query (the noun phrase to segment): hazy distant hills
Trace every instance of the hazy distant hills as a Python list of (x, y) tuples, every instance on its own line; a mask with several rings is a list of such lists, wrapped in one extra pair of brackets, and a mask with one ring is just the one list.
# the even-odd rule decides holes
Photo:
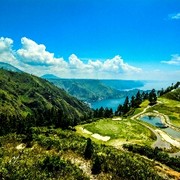
[(120, 91), (119, 91), (108, 86), (107, 86), (100, 81), (99, 80), (81, 79), (47, 79), (51, 82), (57, 86), (64, 89), (65, 90), (70, 94), (78, 98), (79, 99), (86, 101), (95, 101), (103, 99), (114, 98), (120, 98), (124, 96), (124, 93), (120, 93)]
[(60, 79), (60, 78), (52, 74), (46, 74), (42, 76), (41, 77), (41, 78), (46, 79)]
[(95, 101), (103, 99), (120, 98), (124, 97), (128, 95), (133, 95), (138, 92), (136, 91), (138, 90), (124, 91), (124, 90), (128, 89), (132, 89), (143, 86), (143, 82), (139, 81), (128, 80), (107, 80), (87, 79), (62, 79), (57, 77), (53, 75), (45, 75), (41, 77), (44, 78), (61, 88), (62, 88), (70, 94), (78, 98), (79, 99), (86, 101)]
[[(13, 123), (16, 119), (22, 123), (29, 115), (31, 120), (27, 120), (32, 122), (32, 119), (37, 119), (31, 123), (35, 125), (47, 125), (51, 121), (55, 121), (61, 123), (60, 121), (63, 119), (69, 123), (69, 125), (73, 125), (87, 117), (91, 111), (89, 107), (85, 104), (77, 99), (69, 95), (63, 90), (55, 86), (51, 83), (46, 80), (37, 77), (26, 73), (20, 73), (9, 71), (0, 68), (0, 115), (1, 123), (5, 123), (13, 119)], [(52, 120), (53, 116), (58, 118), (56, 120)], [(5, 119), (4, 122), (2, 119)], [(9, 127), (9, 124), (6, 126)]]
[(0, 68), (3, 69), (15, 72), (24, 72), (19, 69), (7, 63), (1, 62), (0, 63)]
[(117, 89), (121, 91), (124, 90), (137, 89), (144, 86), (145, 82), (144, 84), (144, 81), (134, 80), (100, 80), (102, 83), (112, 88)]

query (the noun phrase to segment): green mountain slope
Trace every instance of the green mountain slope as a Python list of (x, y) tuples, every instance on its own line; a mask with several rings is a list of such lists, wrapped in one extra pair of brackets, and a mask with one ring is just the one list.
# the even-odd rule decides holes
[(87, 118), (91, 111), (87, 105), (73, 97), (69, 95), (63, 90), (60, 89), (49, 82), (43, 79), (39, 78), (35, 76), (24, 73), (19, 73), (0, 69), (0, 125), (1, 129), (0, 130), (1, 134), (6, 133), (6, 131), (14, 131), (17, 129), (19, 130), (24, 128), (27, 126), (33, 126), (50, 125), (54, 124), (58, 127), (66, 127), (70, 125), (72, 126)]

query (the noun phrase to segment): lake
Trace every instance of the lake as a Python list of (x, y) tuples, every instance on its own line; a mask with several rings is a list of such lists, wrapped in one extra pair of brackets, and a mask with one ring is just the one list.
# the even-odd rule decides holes
[(94, 102), (90, 103), (92, 108), (94, 109), (102, 107), (104, 108), (109, 107), (107, 108), (112, 108), (114, 113), (116, 111), (118, 106), (120, 105), (118, 104), (123, 104), (125, 100), (125, 97), (118, 99), (107, 99)]

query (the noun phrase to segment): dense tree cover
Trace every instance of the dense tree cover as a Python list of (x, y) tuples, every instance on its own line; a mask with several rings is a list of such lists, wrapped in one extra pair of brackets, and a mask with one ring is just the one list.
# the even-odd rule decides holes
[(76, 125), (81, 122), (91, 117), (92, 112), (88, 106), (82, 102), (73, 97), (69, 95), (63, 90), (58, 88), (52, 84), (47, 81), (42, 79), (35, 76), (24, 73), (20, 73), (8, 71), (0, 69), (0, 135), (2, 135), (10, 132), (25, 133), (30, 127), (35, 126), (46, 126), (53, 125), (56, 127), (68, 128), (67, 127)]
[(172, 91), (173, 90), (174, 90), (180, 87), (180, 82), (178, 81), (177, 83), (173, 84), (170, 86), (169, 86), (165, 89), (162, 88), (162, 89), (158, 91), (158, 95), (161, 96)]
[[(149, 98), (149, 96), (148, 92), (144, 92), (143, 90), (142, 94), (139, 90), (136, 95), (131, 96), (131, 98), (130, 99), (127, 95), (124, 102), (124, 103), (119, 105), (116, 110), (115, 115), (119, 116), (123, 116), (126, 115), (131, 114), (133, 113), (135, 108), (138, 108), (141, 103), (145, 100)], [(112, 108), (106, 108), (100, 107), (98, 110), (98, 108), (94, 110), (94, 117), (97, 118), (103, 118), (101, 117), (107, 118), (112, 117), (114, 114)]]
[(126, 144), (125, 143), (124, 148), (127, 148), (128, 150), (133, 152), (136, 153), (147, 156), (147, 157), (158, 161), (176, 170), (176, 171), (180, 171), (180, 158), (169, 157), (168, 153), (161, 151), (163, 150), (156, 147), (155, 149), (154, 149), (150, 147), (146, 146), (142, 146), (134, 144)]
[(180, 82), (177, 82), (177, 83), (173, 85), (173, 84), (165, 89), (165, 90), (163, 89), (159, 91), (158, 92), (159, 96), (160, 96), (170, 99), (178, 101), (180, 101)]
[[(16, 134), (5, 136), (0, 138), (1, 145), (0, 150), (0, 175), (1, 179), (70, 179), (87, 179), (87, 175), (83, 173), (81, 169), (76, 164), (72, 163), (71, 159), (71, 155), (68, 156), (68, 159), (63, 156), (68, 152), (76, 155), (82, 158), (84, 157), (84, 153), (86, 150), (87, 144), (87, 140), (84, 138), (79, 136), (74, 132), (69, 130), (65, 130), (49, 128), (44, 127), (44, 128), (37, 127), (32, 129), (32, 148), (27, 148), (26, 146), (23, 150), (18, 150), (16, 146), (21, 143), (22, 137), (16, 135)], [(88, 161), (90, 161), (92, 172), (93, 174), (97, 174), (101, 173), (102, 175), (101, 179), (103, 179), (103, 175), (108, 174), (113, 179), (146, 179), (147, 177), (150, 179), (161, 179), (161, 177), (155, 172), (153, 163), (152, 163), (141, 157), (137, 155), (110, 147), (103, 145), (98, 145), (91, 141), (94, 149), (91, 157)], [(84, 159), (85, 162), (88, 160)]]
[(100, 107), (98, 110), (98, 108), (94, 110), (94, 112), (93, 117), (96, 118), (109, 118), (113, 116), (113, 112), (112, 108), (106, 108)]
[(120, 104), (117, 109), (115, 113), (115, 115), (122, 116), (130, 114), (134, 112), (133, 110), (136, 108), (138, 108), (141, 103), (145, 100), (149, 98), (149, 96), (148, 92), (142, 92), (142, 94), (139, 90), (136, 95), (131, 96), (131, 98), (130, 100), (128, 96), (127, 96), (123, 104), (122, 105)]

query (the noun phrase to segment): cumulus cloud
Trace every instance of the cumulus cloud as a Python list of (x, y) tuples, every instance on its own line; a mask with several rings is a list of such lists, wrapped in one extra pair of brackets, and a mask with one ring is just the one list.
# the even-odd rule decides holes
[(0, 40), (0, 61), (11, 63), (16, 60), (15, 55), (14, 57), (14, 53), (12, 49), (13, 44), (13, 40), (9, 38), (7, 38), (1, 37)]
[(115, 57), (111, 59), (107, 59), (103, 64), (102, 69), (106, 71), (118, 73), (125, 73), (132, 72), (130, 73), (136, 72), (136, 73), (141, 71), (141, 69), (130, 65), (126, 63), (124, 63), (124, 60), (118, 55), (116, 56)]
[(96, 60), (94, 61), (90, 60), (86, 63), (85, 63), (81, 60), (74, 54), (72, 54), (69, 58), (69, 68), (74, 70), (74, 69), (85, 72), (93, 73), (108, 73), (115, 74), (132, 73), (137, 73), (141, 71), (141, 69), (136, 67), (131, 66), (126, 63), (124, 63), (123, 59), (118, 55), (111, 59), (108, 59), (103, 62), (99, 61), (101, 60)]
[(59, 58), (55, 57), (54, 53), (51, 53), (46, 50), (46, 46), (42, 44), (38, 44), (34, 41), (25, 37), (24, 36), (21, 40), (22, 47), (16, 51), (12, 50), (13, 44), (13, 40), (9, 38), (0, 38), (0, 56), (1, 60), (5, 62), (9, 62), (24, 71), (38, 75), (42, 75), (46, 73), (53, 73), (61, 77), (76, 78), (122, 78), (127, 77), (131, 74), (138, 74), (141, 70), (141, 69), (130, 65), (125, 63), (121, 56), (118, 55), (111, 59), (101, 60), (93, 60), (89, 59), (85, 61), (79, 58), (75, 54), (71, 54), (67, 60), (62, 59), (64, 58)]
[(49, 53), (51, 52), (46, 51), (46, 49), (45, 45), (41, 44), (38, 44), (32, 40), (25, 37), (21, 38), (22, 48), (17, 51), (17, 54), (18, 56), (21, 60), (22, 61), (27, 64), (36, 66), (39, 65), (49, 66), (61, 64), (65, 66), (66, 66), (66, 62), (62, 59), (64, 58), (56, 58), (54, 57), (54, 53)]
[(69, 61), (69, 67), (72, 69), (81, 69), (85, 68), (86, 65), (74, 54), (72, 54), (71, 56), (70, 54)]
[(176, 20), (180, 19), (180, 13), (176, 13), (178, 14), (174, 14), (170, 15), (170, 18), (174, 20)]
[(172, 56), (171, 60), (167, 61), (161, 61), (161, 63), (164, 63), (172, 65), (180, 65), (180, 55), (179, 54), (176, 54), (172, 55)]

